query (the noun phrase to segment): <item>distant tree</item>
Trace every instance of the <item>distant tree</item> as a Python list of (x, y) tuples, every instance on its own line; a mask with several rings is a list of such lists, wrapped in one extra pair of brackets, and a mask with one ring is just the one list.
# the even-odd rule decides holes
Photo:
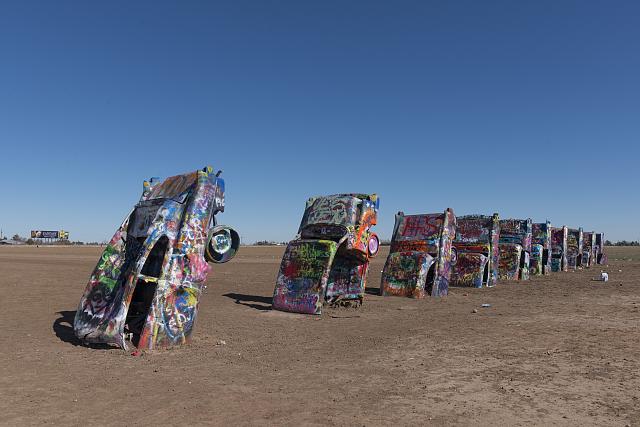
[(640, 242), (638, 241), (629, 241), (624, 240), (614, 243), (609, 242), (611, 241), (606, 241), (605, 244), (607, 246), (640, 246)]
[(610, 240), (606, 240), (604, 244), (606, 246), (613, 246), (613, 244)]
[(23, 240), (20, 235), (16, 234), (14, 236), (13, 234), (12, 240), (19, 241)]
[(35, 243), (35, 241), (31, 238), (29, 238), (26, 242), (27, 245), (34, 245)]

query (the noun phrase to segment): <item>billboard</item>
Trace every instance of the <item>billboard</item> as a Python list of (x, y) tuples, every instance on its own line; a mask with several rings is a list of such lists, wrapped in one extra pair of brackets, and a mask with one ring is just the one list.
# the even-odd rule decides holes
[(31, 238), (44, 239), (63, 239), (65, 240), (69, 238), (69, 232), (62, 230), (58, 231), (44, 230), (31, 230)]

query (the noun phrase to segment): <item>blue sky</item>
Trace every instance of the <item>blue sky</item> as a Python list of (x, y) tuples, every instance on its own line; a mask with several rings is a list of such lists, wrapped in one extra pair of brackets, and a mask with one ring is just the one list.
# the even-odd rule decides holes
[(405, 1), (103, 2), (3, 2), (0, 6), (0, 183), (0, 225), (6, 234), (27, 234), (30, 229), (68, 229), (72, 239), (107, 240), (139, 197), (143, 178), (178, 174), (210, 164), (225, 171), (228, 207), (221, 220), (236, 227), (247, 243), (260, 239), (288, 240), (294, 236), (308, 196), (344, 192), (377, 192), (382, 199), (377, 231), (384, 239), (390, 237), (395, 213), (439, 212), (451, 206), (457, 214), (500, 212), (501, 217), (525, 217), (605, 232), (610, 240), (639, 239), (640, 79), (640, 1)]

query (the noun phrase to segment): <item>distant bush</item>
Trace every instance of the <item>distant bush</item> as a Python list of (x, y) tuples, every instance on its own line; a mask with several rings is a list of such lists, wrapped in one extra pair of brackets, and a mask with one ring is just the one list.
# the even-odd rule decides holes
[(279, 242), (263, 240), (264, 241), (256, 241), (254, 244), (254, 245), (259, 246), (269, 246), (282, 245), (286, 245), (286, 242)]
[(628, 241), (624, 240), (620, 241), (614, 243), (608, 240), (605, 241), (605, 246), (640, 246), (640, 242), (638, 241)]

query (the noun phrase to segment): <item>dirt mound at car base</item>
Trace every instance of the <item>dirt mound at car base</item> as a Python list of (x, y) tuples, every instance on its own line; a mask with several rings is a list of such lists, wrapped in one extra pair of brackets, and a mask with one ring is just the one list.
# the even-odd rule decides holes
[(283, 247), (242, 248), (236, 259), (212, 272), (190, 346), (133, 357), (117, 349), (90, 348), (77, 345), (69, 325), (89, 275), (98, 259), (100, 248), (63, 248), (1, 247), (0, 252), (0, 319), (2, 323), (0, 383), (4, 398), (0, 403), (4, 423), (15, 425), (34, 423), (117, 423), (126, 418), (144, 424), (187, 416), (192, 423), (263, 424), (422, 424), (426, 423), (507, 424), (525, 423), (622, 424), (640, 422), (640, 356), (637, 351), (640, 334), (640, 248), (608, 248), (610, 280), (606, 283), (592, 281), (601, 267), (534, 278), (527, 282), (504, 282), (491, 289), (452, 288), (447, 298), (417, 300), (375, 296), (387, 250), (372, 262), (365, 304), (359, 309), (327, 309), (322, 317), (271, 312), (270, 302)]

